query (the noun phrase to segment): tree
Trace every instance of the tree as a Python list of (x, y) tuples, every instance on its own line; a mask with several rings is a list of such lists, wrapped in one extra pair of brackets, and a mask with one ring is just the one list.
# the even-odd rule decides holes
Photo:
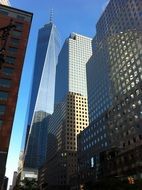
[(18, 184), (14, 187), (14, 190), (39, 190), (37, 182), (35, 179), (30, 179), (26, 178), (23, 180)]

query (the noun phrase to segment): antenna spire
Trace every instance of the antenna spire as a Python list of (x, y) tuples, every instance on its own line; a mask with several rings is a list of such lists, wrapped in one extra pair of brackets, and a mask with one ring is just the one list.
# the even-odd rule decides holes
[(53, 9), (51, 9), (50, 12), (50, 21), (52, 24), (53, 20)]

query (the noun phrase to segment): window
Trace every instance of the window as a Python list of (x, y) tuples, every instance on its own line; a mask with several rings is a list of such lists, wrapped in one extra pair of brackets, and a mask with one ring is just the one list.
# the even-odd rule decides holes
[(24, 16), (18, 15), (17, 14), (17, 19), (22, 20), (26, 19), (25, 18)]
[(6, 92), (0, 91), (0, 100), (7, 100), (8, 97), (8, 93)]
[(17, 46), (19, 45), (20, 41), (20, 40), (15, 38), (11, 38), (11, 41), (12, 45)]
[(5, 67), (4, 68), (3, 66), (2, 71), (5, 75), (12, 75), (12, 74), (14, 70), (13, 68)]
[(9, 88), (11, 84), (11, 80), (5, 79), (0, 79), (0, 86), (8, 88), (8, 86)]
[(8, 12), (6, 11), (0, 10), (0, 14), (7, 16), (8, 14)]
[(7, 56), (5, 59), (6, 63), (11, 64), (15, 64), (15, 63), (16, 58), (15, 57)]
[(3, 120), (0, 120), (0, 128), (3, 124)]
[(17, 37), (21, 37), (22, 33), (19, 31), (13, 31), (12, 34), (12, 36)]
[(94, 167), (95, 162), (94, 164), (94, 158), (92, 156), (91, 161), (91, 168)]
[(8, 51), (14, 53), (15, 53), (19, 50), (17, 48), (13, 47), (9, 47)]
[(4, 105), (0, 105), (0, 115), (4, 115), (5, 109), (6, 111), (6, 106)]

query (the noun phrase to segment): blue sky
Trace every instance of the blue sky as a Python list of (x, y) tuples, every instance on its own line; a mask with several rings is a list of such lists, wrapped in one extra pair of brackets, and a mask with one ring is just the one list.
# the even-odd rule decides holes
[(107, 4), (108, 0), (10, 0), (12, 7), (14, 7), (28, 11), (34, 13), (32, 25), (25, 60), (22, 77), (19, 93), (18, 100), (14, 122), (13, 127), (8, 157), (7, 164), (7, 169), (6, 174), (10, 179), (9, 183), (11, 184), (12, 174), (13, 176), (13, 171), (17, 170), (19, 154), (20, 151), (23, 132), (26, 114), (29, 95), (29, 91), (31, 83), (31, 79), (33, 70), (33, 66), (35, 57), (35, 53), (36, 45), (38, 30), (40, 28), (45, 24), (49, 22), (50, 11), (53, 7), (54, 13), (53, 20), (57, 27), (59, 31), (61, 38), (62, 44), (67, 37), (68, 37), (71, 32), (74, 32), (91, 37), (95, 36), (95, 28), (96, 24)]

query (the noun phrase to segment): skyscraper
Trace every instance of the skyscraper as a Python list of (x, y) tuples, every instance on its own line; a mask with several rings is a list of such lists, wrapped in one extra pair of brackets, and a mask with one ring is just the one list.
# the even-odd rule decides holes
[[(70, 184), (70, 177), (76, 173), (77, 167), (77, 135), (87, 127), (89, 123), (88, 120), (88, 108), (87, 95), (86, 72), (86, 64), (92, 54), (92, 47), (91, 45), (92, 39), (75, 33), (73, 33), (66, 39), (61, 51), (59, 55), (59, 59), (57, 67), (56, 79), (56, 83), (55, 100), (56, 101), (54, 113), (52, 115), (49, 123), (48, 134), (47, 157), (47, 162), (43, 170), (47, 167), (47, 180), (44, 181), (51, 186), (55, 186), (59, 189), (67, 188)], [(40, 179), (42, 179), (42, 175)]]
[(28, 131), (26, 142), (25, 155), (24, 166), (24, 170), (37, 170), (40, 165), (42, 165), (45, 160), (46, 156), (47, 130), (48, 121), (51, 113), (53, 113), (54, 105), (55, 79), (56, 72), (56, 68), (60, 46), (59, 35), (57, 31), (56, 26), (51, 22), (39, 30), (38, 37), (34, 69), (32, 86), (31, 91), (31, 95), (29, 111), (28, 122)]
[[(89, 108), (89, 116), (92, 122), (96, 118), (102, 113), (110, 107), (116, 96), (122, 96), (128, 91), (127, 86), (129, 82), (129, 78), (124, 85), (124, 74), (122, 68), (120, 71), (120, 67), (124, 67), (129, 58), (128, 57), (130, 52), (130, 57), (134, 57), (134, 52), (129, 50), (124, 56), (123, 51), (127, 51), (127, 46), (131, 45), (129, 41), (131, 40), (131, 36), (135, 35), (134, 41), (141, 35), (138, 31), (142, 31), (142, 27), (140, 22), (141, 16), (141, 12), (142, 3), (136, 0), (132, 0), (132, 2), (128, 0), (124, 1), (119, 1), (111, 0), (109, 4), (101, 17), (98, 22), (96, 27), (97, 31), (96, 35), (93, 40), (93, 51), (94, 53), (91, 59), (87, 65), (88, 89), (88, 94), (89, 100), (88, 98)], [(119, 49), (114, 47), (117, 45), (121, 47)], [(127, 14), (123, 12), (123, 9), (127, 11)], [(115, 10), (112, 9), (116, 7), (120, 7)], [(123, 17), (124, 22), (121, 21)], [(117, 39), (119, 43), (116, 44)], [(119, 54), (122, 56), (118, 57), (118, 55)], [(124, 59), (127, 58), (126, 62)], [(132, 7), (134, 9), (132, 12)], [(94, 72), (96, 73), (94, 76)]]
[[(0, 72), (0, 163), (1, 167), (0, 172), (0, 187), (5, 171), (5, 167), (6, 161), (9, 145), (10, 138), (14, 116), (16, 105), (21, 75), (27, 43), (31, 22), (32, 18), (32, 14), (28, 12), (5, 6), (0, 5), (0, 27), (1, 25), (0, 32), (1, 40), (0, 51), (0, 67), (1, 65)], [(9, 27), (11, 29), (9, 34), (7, 37), (7, 42), (5, 47), (6, 37), (5, 32), (8, 32)], [(12, 23), (10, 22), (12, 18)], [(3, 58), (2, 54), (4, 56), (4, 60)]]
[[(55, 103), (62, 101), (68, 93), (68, 92), (72, 92), (81, 94), (83, 96), (87, 97), (87, 90), (86, 71), (86, 64), (92, 54), (92, 46), (91, 48), (92, 39), (75, 33), (72, 33), (69, 38), (66, 39), (59, 57), (59, 63), (57, 67), (56, 81), (55, 98)], [(64, 71), (64, 76), (63, 74)]]
[(0, 4), (9, 6), (10, 4), (9, 0), (0, 0)]
[[(93, 55), (87, 65), (88, 93), (89, 115), (91, 124), (87, 129), (80, 134), (79, 141), (79, 157), (80, 163), (79, 165), (82, 181), (87, 182), (90, 180), (98, 180), (98, 177), (115, 176), (121, 176), (122, 178), (128, 176), (130, 173), (138, 179), (141, 174), (141, 168), (139, 160), (141, 159), (142, 133), (142, 127), (141, 123), (142, 115), (141, 99), (142, 65), (142, 27), (141, 23), (142, 15), (142, 2), (138, 0), (127, 0), (123, 1), (111, 0), (98, 22), (96, 28), (96, 35), (93, 40)], [(89, 166), (84, 164), (89, 160)], [(87, 174), (91, 172), (90, 176)]]

